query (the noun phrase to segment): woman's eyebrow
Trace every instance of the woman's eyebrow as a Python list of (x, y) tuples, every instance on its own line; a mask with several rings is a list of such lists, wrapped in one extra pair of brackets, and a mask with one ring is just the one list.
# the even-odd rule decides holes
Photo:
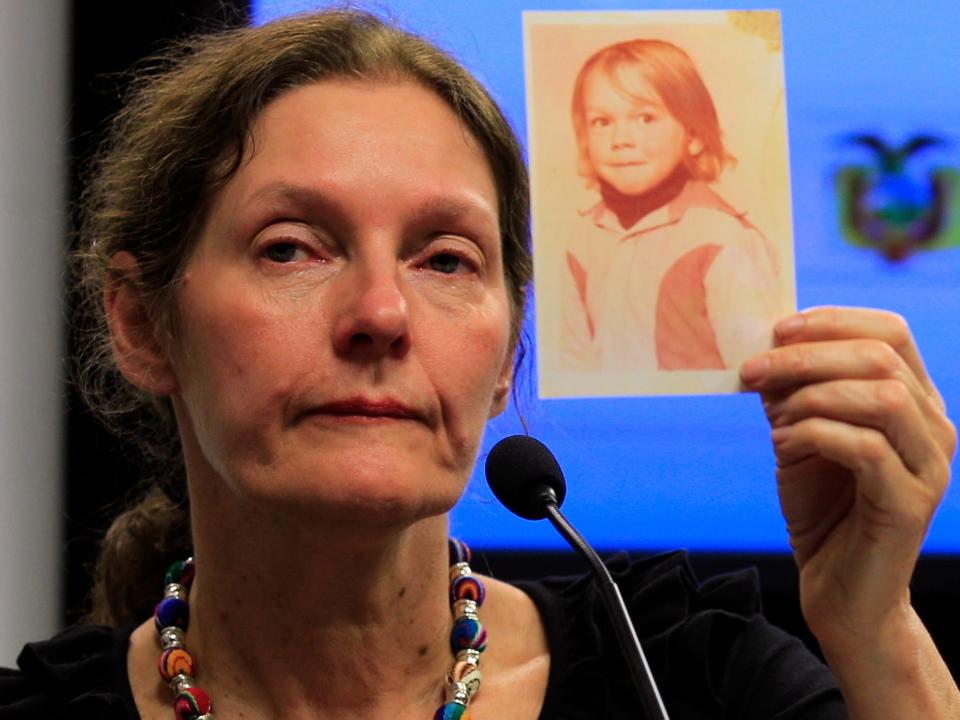
[(284, 181), (274, 181), (255, 190), (243, 201), (247, 204), (264, 200), (286, 200), (297, 204), (318, 205), (326, 207), (337, 205), (328, 195), (317, 189)]
[(494, 228), (498, 228), (498, 216), (497, 209), (482, 198), (472, 193), (464, 193), (453, 195), (443, 195), (429, 198), (414, 209), (409, 219), (414, 224), (422, 222), (443, 222), (474, 221), (487, 222)]
[[(409, 224), (476, 222), (489, 224), (494, 231), (499, 229), (498, 209), (476, 192), (465, 191), (431, 196), (414, 206), (408, 217)], [(349, 220), (347, 209), (334, 196), (320, 189), (285, 181), (275, 181), (258, 188), (243, 200), (244, 205), (262, 202), (284, 202), (322, 212), (336, 221), (345, 222)]]
[(338, 197), (336, 192), (325, 191), (323, 187), (317, 187), (284, 180), (276, 180), (259, 187), (241, 200), (241, 208), (260, 208), (254, 211), (258, 214), (269, 208), (270, 212), (304, 214), (320, 219), (324, 222), (336, 227), (347, 227), (350, 223), (348, 208)]

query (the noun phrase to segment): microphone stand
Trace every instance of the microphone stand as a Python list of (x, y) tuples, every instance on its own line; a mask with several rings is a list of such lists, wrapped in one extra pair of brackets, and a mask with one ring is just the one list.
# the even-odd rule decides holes
[(547, 499), (545, 503), (547, 518), (564, 538), (590, 565), (598, 582), (603, 603), (614, 626), (616, 636), (626, 660), (631, 677), (640, 697), (646, 718), (653, 720), (669, 720), (666, 709), (661, 698), (621, 594), (607, 568), (593, 549), (567, 520), (554, 500)]

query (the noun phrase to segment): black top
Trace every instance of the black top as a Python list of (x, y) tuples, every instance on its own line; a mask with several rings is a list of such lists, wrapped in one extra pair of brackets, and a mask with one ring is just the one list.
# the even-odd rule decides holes
[[(638, 634), (672, 720), (716, 718), (754, 720), (830, 720), (847, 718), (842, 699), (829, 671), (800, 642), (767, 623), (758, 612), (757, 580), (754, 570), (720, 576), (698, 585), (683, 553), (674, 553), (632, 563), (622, 554), (607, 562), (634, 620)], [(595, 585), (588, 577), (576, 577), (517, 583), (536, 603), (546, 628), (551, 655), (549, 680), (541, 720), (636, 720), (642, 713)], [(87, 626), (67, 629), (49, 641), (27, 644), (18, 658), (19, 671), (0, 669), (0, 719), (87, 720), (138, 720), (126, 672), (127, 648), (132, 627), (117, 629)]]

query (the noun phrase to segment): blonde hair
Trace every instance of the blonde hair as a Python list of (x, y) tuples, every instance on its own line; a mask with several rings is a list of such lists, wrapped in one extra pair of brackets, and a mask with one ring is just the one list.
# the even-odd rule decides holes
[(727, 152), (724, 146), (718, 116), (711, 96), (689, 55), (675, 45), (666, 41), (650, 39), (634, 39), (605, 47), (594, 54), (583, 64), (575, 81), (572, 100), (572, 117), (577, 143), (577, 172), (592, 182), (599, 182), (588, 153), (584, 97), (584, 89), (587, 78), (596, 70), (604, 73), (617, 90), (627, 96), (636, 99), (623, 81), (626, 73), (638, 72), (655, 90), (672, 116), (684, 127), (689, 137), (698, 140), (702, 147), (697, 154), (687, 154), (684, 161), (686, 171), (694, 179), (709, 182), (716, 180), (726, 166), (734, 164), (736, 159)]

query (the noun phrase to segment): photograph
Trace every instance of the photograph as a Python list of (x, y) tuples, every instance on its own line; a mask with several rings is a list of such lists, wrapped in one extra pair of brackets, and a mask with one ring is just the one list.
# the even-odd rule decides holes
[(743, 360), (772, 346), (772, 324), (795, 306), (788, 153), (779, 14), (772, 11), (664, 12), (532, 12), (524, 14), (527, 98), (533, 212), (539, 391), (541, 397), (563, 397), (719, 393), (740, 392), (737, 368)]

